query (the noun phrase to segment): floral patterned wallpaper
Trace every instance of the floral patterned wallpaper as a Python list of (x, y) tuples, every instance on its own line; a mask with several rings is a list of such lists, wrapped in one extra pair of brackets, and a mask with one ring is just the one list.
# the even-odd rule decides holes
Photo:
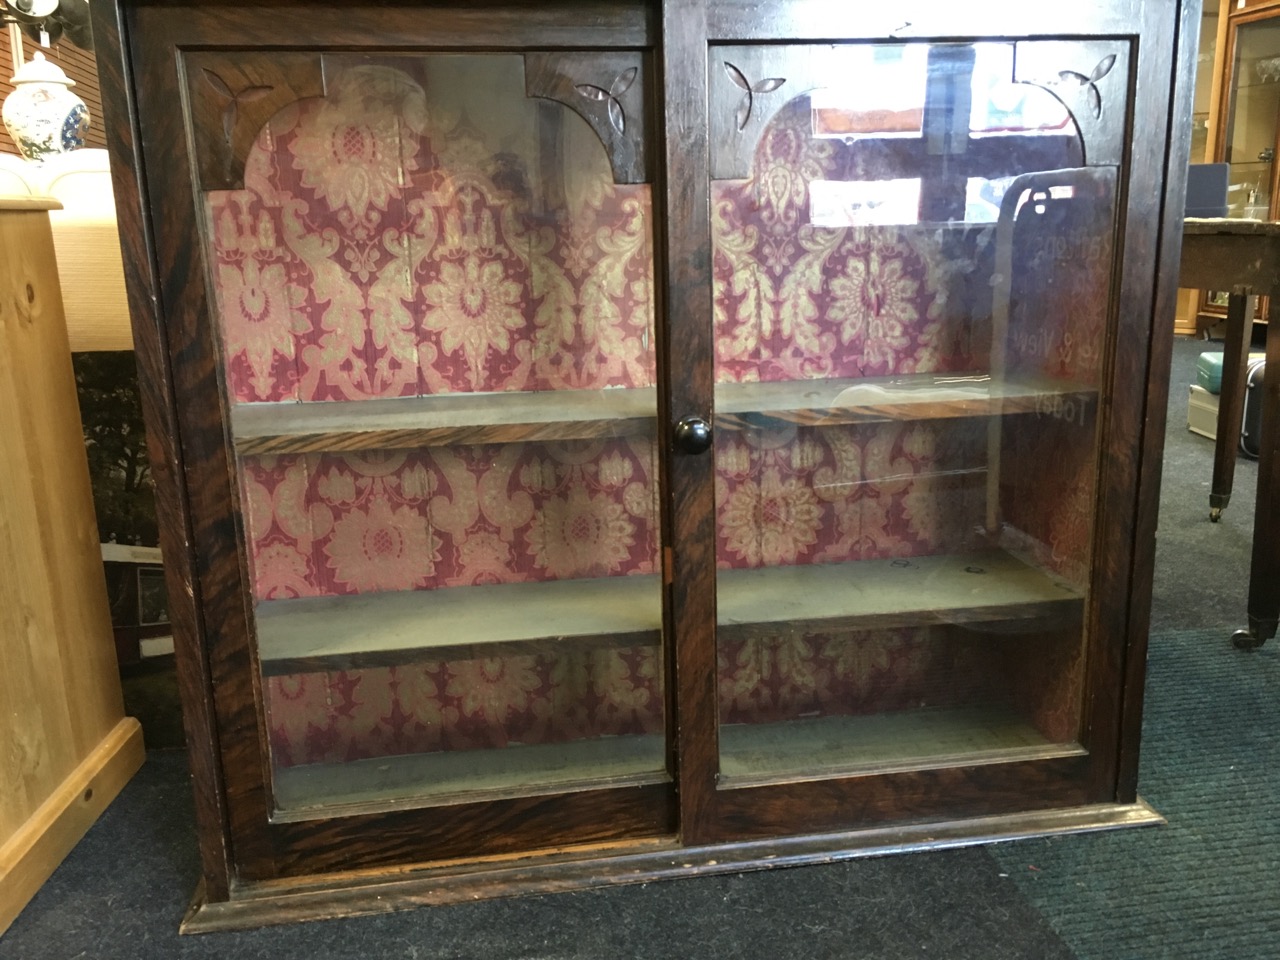
[(528, 443), (429, 448), (421, 450), (244, 458), (241, 469), (256, 595), (261, 600), (542, 580), (598, 577), (655, 572), (658, 546), (654, 451), (649, 441), (623, 439), (540, 444)]
[(752, 178), (744, 181), (717, 181), (712, 183), (717, 377), (720, 381), (791, 380), (984, 370), (990, 353), (991, 286), (995, 237), (995, 224), (831, 228), (810, 224), (809, 182), (873, 179), (892, 173), (864, 168), (863, 155), (841, 140), (813, 138), (808, 97), (792, 100), (771, 121), (757, 148)]
[[(615, 186), (599, 146), (567, 153), (563, 206), (544, 209), (551, 185), (533, 180), (541, 131), (531, 122), (490, 140), (445, 100), (448, 87), (429, 102), (423, 84), (400, 67), (362, 65), (335, 72), (326, 98), (299, 102), (283, 110), (264, 128), (246, 163), (245, 190), (210, 193), (208, 200), (228, 395), (236, 402), (348, 400), (477, 391), (586, 389), (653, 384), (650, 195), (648, 186)], [(511, 58), (494, 57), (495, 86), (510, 82)]]
[[(247, 161), (244, 189), (208, 194), (207, 209), (226, 389), (233, 402), (330, 401), (467, 392), (645, 387), (654, 384), (652, 219), (648, 186), (615, 186), (598, 140), (567, 112), (548, 136), (549, 115), (524, 101), (519, 57), (473, 57), (328, 64), (328, 96), (288, 106), (263, 129)], [(241, 458), (239, 477), (257, 600), (651, 573), (658, 569), (657, 454), (648, 438)], [(832, 229), (807, 224), (807, 182), (856, 175), (840, 142), (808, 137), (806, 98), (784, 108), (761, 140), (752, 179), (713, 183), (716, 371), (720, 381), (783, 380), (982, 370), (988, 364), (995, 227)], [(727, 568), (908, 556), (963, 549), (983, 522), (988, 434), (985, 421), (953, 421), (721, 432), (716, 450), (718, 564)], [(549, 654), (429, 660), (398, 666), (268, 678), (265, 687), (273, 759), (277, 766), (662, 731), (660, 648), (591, 647)], [(720, 645), (722, 721), (759, 722), (810, 714), (877, 712), (998, 695), (982, 654), (921, 629), (861, 635), (786, 635)], [(478, 119), (448, 76), (453, 68), (493, 72), (488, 87), (512, 91)], [(558, 138), (569, 145), (549, 158), (546, 145)]]

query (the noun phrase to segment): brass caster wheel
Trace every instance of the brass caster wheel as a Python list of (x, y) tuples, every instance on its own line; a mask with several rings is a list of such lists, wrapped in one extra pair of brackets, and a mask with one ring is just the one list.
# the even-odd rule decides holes
[(1234, 632), (1231, 638), (1231, 642), (1237, 649), (1246, 650), (1251, 650), (1256, 649), (1261, 646), (1264, 641), (1260, 640), (1250, 629), (1242, 629)]
[(1214, 507), (1210, 509), (1209, 517), (1210, 521), (1214, 523), (1219, 522), (1222, 515), (1222, 509), (1218, 507)]

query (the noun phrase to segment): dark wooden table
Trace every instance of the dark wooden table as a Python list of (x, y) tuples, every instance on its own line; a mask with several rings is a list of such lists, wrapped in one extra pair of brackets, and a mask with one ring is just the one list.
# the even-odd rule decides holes
[[(1182, 288), (1226, 290), (1230, 293), (1210, 511), (1211, 519), (1217, 520), (1230, 500), (1236, 456), (1242, 422), (1246, 374), (1253, 314), (1251, 297), (1255, 294), (1272, 296), (1272, 303), (1280, 303), (1280, 223), (1217, 219), (1185, 221), (1180, 282)], [(1280, 345), (1280, 323), (1270, 323), (1267, 330), (1266, 361), (1259, 458), (1259, 468), (1248, 605), (1248, 628), (1234, 633), (1232, 640), (1240, 648), (1255, 648), (1276, 635), (1280, 612), (1280, 469)]]

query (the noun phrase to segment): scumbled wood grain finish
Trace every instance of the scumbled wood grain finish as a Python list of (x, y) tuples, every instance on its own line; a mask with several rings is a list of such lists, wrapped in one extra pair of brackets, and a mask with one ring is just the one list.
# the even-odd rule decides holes
[[(663, 106), (661, 136), (664, 151), (657, 198), (666, 209), (659, 233), (657, 263), (665, 282), (660, 299), (659, 373), (666, 387), (663, 408), (667, 428), (687, 416), (713, 420), (710, 187), (707, 175), (710, 161), (707, 108), (706, 4), (701, 0), (675, 0), (662, 4), (662, 46), (659, 56), (660, 89)], [(675, 763), (678, 770), (681, 837), (687, 843), (699, 843), (712, 829), (718, 748), (716, 732), (715, 544), (714, 453), (700, 455), (675, 454), (666, 459), (663, 522), (666, 542), (671, 544), (670, 577), (671, 628), (677, 638), (673, 691), (676, 722)]]
[[(648, 437), (655, 433), (655, 395), (646, 389), (497, 394), (460, 394), (388, 400), (317, 403), (262, 403), (233, 405), (230, 416), (234, 447), (242, 455), (415, 448), (424, 446), (604, 438), (617, 436)], [(994, 382), (986, 375), (924, 375), (904, 377), (719, 384), (715, 389), (718, 424), (724, 429), (745, 429), (773, 421), (815, 426), (1049, 412), (1069, 403), (1083, 409), (1096, 401), (1096, 391), (1066, 382), (1043, 379)]]
[(961, 766), (887, 773), (878, 776), (780, 782), (737, 789), (726, 783), (718, 792), (717, 840), (721, 842), (749, 841), (789, 833), (799, 834), (831, 832), (856, 826), (877, 827), (891, 823), (908, 824), (937, 816), (939, 796), (947, 796), (947, 812), (961, 818), (995, 816), (1016, 811), (1083, 805), (1090, 757), (1081, 751), (1075, 755), (1041, 760)]
[(531, 856), (365, 876), (333, 876), (310, 883), (268, 883), (243, 885), (232, 902), (214, 903), (198, 894), (182, 925), (183, 933), (199, 933), (245, 929), (274, 924), (353, 916), (473, 901), (482, 898), (566, 892), (597, 887), (739, 873), (749, 870), (839, 862), (862, 857), (972, 845), (977, 839), (1006, 840), (1165, 823), (1164, 818), (1144, 803), (1091, 805), (960, 820), (945, 820), (837, 833), (788, 837), (732, 844), (677, 847), (672, 841), (539, 852)]
[[(328, 841), (313, 823), (303, 828), (270, 826), (271, 790), (264, 776), (265, 734), (260, 724), (257, 659), (249, 636), (245, 561), (235, 549), (240, 520), (235, 492), (228, 482), (231, 455), (222, 403), (179, 405), (177, 432), (182, 435), (185, 473), (181, 487), (190, 497), (195, 562), (193, 572), (202, 594), (201, 652), (207, 659), (225, 786), (227, 833), (236, 838), (236, 870), (241, 878), (274, 876), (291, 864), (294, 872), (308, 872), (330, 855), (350, 863), (361, 835), (374, 834), (368, 817), (354, 819)], [(198, 208), (187, 174), (185, 119), (165, 106), (181, 102), (172, 68), (185, 44), (253, 47), (255, 29), (233, 30), (225, 19), (236, 20), (241, 12), (138, 7), (136, 29), (148, 39), (137, 49), (140, 133), (145, 155), (166, 158), (148, 182), (154, 217), (160, 301), (173, 376), (172, 395), (220, 397), (216, 357), (196, 230)], [(644, 42), (648, 30), (646, 18), (603, 3), (596, 8), (598, 29), (582, 25), (583, 10), (552, 12), (520, 5), (483, 9), (485, 29), (471, 29), (476, 10), (432, 18), (431, 41), (437, 47), (472, 47), (478, 37), (507, 48), (563, 42), (573, 21), (575, 38), (608, 35), (604, 44)], [(566, 807), (553, 832), (568, 842), (576, 828), (591, 839), (671, 831), (665, 800), (670, 787), (658, 787), (657, 794), (624, 790), (613, 803), (593, 806), (578, 800)], [(328, 43), (359, 49), (398, 18), (402, 35), (408, 33), (409, 11), (389, 11), (373, 29), (368, 10), (345, 10), (329, 21)], [(459, 853), (467, 846), (460, 838), (490, 829), (488, 818), (464, 807), (434, 817)], [(439, 845), (428, 833), (392, 830), (403, 861), (437, 855)], [(299, 6), (280, 15), (294, 20), (294, 36), (308, 34), (315, 45), (325, 12)], [(281, 36), (278, 19), (257, 40), (274, 43)], [(369, 862), (388, 856), (389, 841), (375, 843)], [(522, 843), (528, 844), (536, 829), (531, 826)], [(336, 849), (323, 853), (326, 841)]]
[(189, 501), (183, 479), (183, 464), (176, 423), (176, 398), (167, 348), (167, 334), (159, 304), (160, 288), (153, 250), (154, 232), (150, 218), (150, 193), (139, 135), (128, 20), (124, 7), (113, 0), (104, 0), (91, 7), (101, 90), (109, 122), (105, 122), (130, 313), (132, 320), (142, 408), (147, 427), (148, 453), (155, 485), (157, 517), (164, 556), (169, 615), (175, 638), (176, 670), (183, 703), (184, 731), (192, 774), (203, 883), (208, 896), (219, 901), (227, 898), (232, 870), (225, 789), (196, 576)]
[(163, 1), (158, 3), (131, 2), (121, 5), (136, 15), (151, 41), (161, 46), (197, 49), (220, 48), (230, 51), (348, 50), (375, 53), (391, 51), (540, 50), (559, 49), (598, 50), (647, 48), (656, 44), (656, 13), (652, 5), (619, 0), (592, 0), (577, 7), (526, 0), (480, 0), (465, 6), (440, 2), (391, 2), (359, 4), (286, 0), (273, 6), (271, 16), (264, 16), (261, 9), (233, 2), (212, 4), (206, 0)]
[(1080, 385), (1043, 378), (1006, 380), (980, 374), (964, 375), (917, 374), (897, 377), (853, 378), (807, 381), (771, 381), (716, 384), (717, 424), (723, 429), (751, 429), (779, 423), (813, 426), (825, 426), (892, 421), (934, 420), (1029, 413), (1040, 414), (1068, 407), (1074, 416), (1083, 416), (1083, 411), (1096, 402), (1097, 392)]
[(373, 804), (372, 812), (275, 824), (276, 876), (298, 876), (342, 870), (379, 868), (391, 864), (407, 864), (513, 855), (550, 847), (592, 843), (617, 843), (672, 835), (675, 830), (675, 810), (672, 787), (665, 782), (457, 804), (442, 807), (424, 806), (421, 799), (388, 813)]
[[(203, 215), (191, 178), (187, 115), (170, 107), (183, 102), (184, 73), (180, 51), (167, 42), (163, 31), (148, 30), (145, 15), (159, 13), (158, 8), (146, 7), (131, 10), (130, 30), (134, 47), (136, 105), (140, 141), (147, 173), (147, 193), (157, 281), (156, 310), (162, 319), (163, 341), (175, 405), (175, 434), (181, 438), (181, 487), (189, 503), (193, 585), (202, 619), (196, 655), (204, 660), (218, 741), (218, 764), (222, 773), (228, 836), (234, 840), (233, 876), (273, 870), (271, 849), (260, 828), (270, 813), (270, 800), (261, 762), (265, 739), (259, 726), (258, 675), (249, 626), (246, 561), (236, 550), (241, 525), (223, 419), (222, 389), (199, 233)], [(189, 20), (190, 12), (169, 11), (173, 19)], [(201, 397), (197, 404), (179, 399)]]
[[(369, 909), (359, 893), (326, 888), (314, 875), (334, 870), (389, 870), (454, 858), (466, 860), (450, 877), (471, 896), (709, 870), (705, 863), (768, 856), (811, 842), (795, 861), (845, 855), (861, 845), (893, 846), (892, 837), (975, 836), (1029, 811), (1057, 810), (1018, 821), (1050, 830), (1073, 810), (1102, 811), (1070, 822), (1096, 826), (1151, 818), (1114, 804), (1135, 767), (1151, 533), (1160, 429), (1153, 421), (1163, 389), (1157, 369), (1167, 325), (1152, 327), (1156, 262), (1170, 266), (1164, 186), (1177, 166), (1168, 152), (1172, 49), (1178, 38), (1173, 7), (1131, 0), (1095, 0), (1079, 9), (1004, 0), (977, 8), (929, 0), (870, 11), (810, 0), (686, 0), (544, 4), (511, 0), (467, 5), (281, 3), (270, 11), (233, 3), (104, 3), (96, 5), (107, 82), (125, 124), (113, 134), (117, 194), (125, 198), (122, 223), (161, 505), (197, 793), (206, 897), (214, 901), (262, 899), (242, 917), (275, 918)], [(644, 130), (654, 194), (658, 380), (656, 428), (660, 457), (668, 748), (674, 782), (388, 810), (355, 804), (342, 814), (275, 823), (246, 565), (236, 546), (243, 526), (233, 481), (235, 420), (221, 389), (198, 224), (203, 210), (190, 174), (229, 176), (204, 166), (227, 139), (228, 103), (236, 102), (231, 155), (248, 109), (268, 106), (261, 73), (211, 82), (202, 59), (228, 64), (302, 61), (325, 49), (346, 55), (489, 50), (530, 54), (537, 90), (592, 88), (584, 103), (618, 136)], [(713, 379), (710, 196), (713, 108), (748, 129), (799, 74), (736, 58), (737, 81), (717, 60), (723, 45), (767, 48), (761, 58), (797, 45), (1001, 36), (1019, 44), (1066, 36), (1082, 38), (1081, 57), (1059, 68), (1086, 77), (1075, 84), (1083, 109), (1092, 110), (1094, 87), (1112, 130), (1143, 132), (1119, 147), (1121, 205), (1106, 373), (1096, 409), (1101, 432), (1094, 571), (1085, 617), (1089, 660), (1078, 754), (977, 763), (950, 758), (946, 767), (718, 789), (714, 450), (698, 457), (670, 451), (673, 422), (699, 416), (722, 432), (760, 409), (726, 410), (717, 424)], [(591, 868), (511, 869), (494, 858), (556, 857), (583, 844), (608, 844), (620, 859), (593, 858)], [(760, 403), (787, 424), (823, 422), (839, 404)], [(875, 415), (983, 416), (978, 404), (890, 406)], [(395, 893), (395, 905), (440, 901), (454, 894), (430, 883)], [(675, 843), (695, 849), (711, 841), (760, 843), (754, 848), (724, 847), (695, 864)], [(202, 82), (217, 95), (204, 104), (183, 97)], [(589, 76), (582, 70), (612, 58), (618, 70)], [(1128, 50), (1129, 62), (1100, 66), (1114, 48)], [(839, 834), (838, 840), (779, 840), (814, 833)], [(656, 858), (624, 867), (641, 846)], [(646, 96), (633, 115), (629, 98), (640, 88)]]
[(613, 389), (586, 391), (553, 391), (498, 394), (455, 394), (386, 400), (310, 403), (238, 404), (232, 407), (230, 418), (235, 450), (242, 455), (416, 448), (430, 446), (651, 436), (655, 433), (656, 397), (652, 389)]
[[(1137, 93), (1129, 109), (1132, 131), (1162, 130), (1165, 136), (1153, 139), (1136, 133), (1126, 149), (1127, 176), (1116, 243), (1123, 268), (1112, 291), (1113, 320), (1107, 361), (1109, 409), (1101, 420), (1101, 464), (1095, 520), (1094, 561), (1090, 611), (1086, 619), (1088, 671), (1081, 739), (1091, 754), (1089, 800), (1115, 800), (1121, 779), (1121, 742), (1133, 732), (1123, 722), (1141, 723), (1129, 712), (1133, 676), (1144, 671), (1146, 636), (1130, 632), (1137, 606), (1148, 607), (1152, 557), (1147, 548), (1154, 537), (1153, 515), (1144, 501), (1159, 494), (1142, 479), (1148, 470), (1159, 471), (1163, 425), (1148, 424), (1164, 417), (1172, 332), (1172, 296), (1176, 282), (1161, 254), (1178, 238), (1166, 230), (1167, 203), (1181, 203), (1165, 191), (1167, 183), (1178, 184), (1185, 174), (1186, 152), (1170, 153), (1171, 119), (1179, 114), (1174, 105), (1189, 102), (1190, 85), (1174, 90), (1173, 54), (1178, 42), (1180, 12), (1147, 5), (1143, 12), (1143, 36), (1131, 72)], [(1160, 316), (1157, 306), (1165, 302), (1168, 311)], [(1164, 356), (1164, 364), (1156, 368), (1155, 358)]]
[[(921, 16), (898, 16), (899, 11), (867, 16), (864, 11), (846, 16), (818, 3), (744, 2), (711, 5), (710, 32), (715, 37), (736, 43), (768, 39), (766, 58), (755, 71), (743, 70), (744, 76), (788, 77), (783, 55), (788, 47), (776, 42), (780, 36), (815, 41), (831, 38), (831, 24), (839, 24), (839, 34), (851, 38), (902, 40), (961, 35), (974, 29), (974, 24), (960, 25), (957, 18), (974, 14), (929, 1), (907, 5)], [(1088, 613), (1091, 664), (1085, 701), (1090, 706), (1082, 734), (1091, 753), (1088, 760), (1074, 767), (1075, 775), (1088, 775), (1101, 798), (1115, 788), (1115, 749), (1120, 720), (1118, 686), (1128, 638), (1124, 623), (1108, 619), (1128, 609), (1128, 598), (1115, 587), (1133, 575), (1130, 530), (1111, 537), (1116, 527), (1105, 519), (1098, 522), (1093, 591), (1097, 596), (1100, 582), (1110, 584), (1109, 597), (1091, 602)], [(1112, 45), (1089, 64), (1081, 102), (1092, 108), (1087, 84), (1094, 84), (1099, 95), (1108, 94), (1101, 115), (1111, 110), (1107, 130), (1099, 131), (1105, 150), (1095, 145), (1094, 157), (1116, 156), (1126, 163), (1125, 178), (1140, 168), (1150, 184), (1142, 188), (1146, 203), (1157, 194), (1163, 175), (1158, 161), (1154, 174), (1147, 159), (1115, 136), (1148, 110), (1158, 130), (1168, 105), (1169, 75), (1134, 86), (1143, 67), (1154, 68), (1158, 59), (1147, 47), (1148, 58), (1112, 73), (1129, 47), (1124, 35), (1168, 26), (1155, 11), (1134, 5), (1115, 4), (1080, 12), (1074, 27), (1098, 27), (1098, 33), (1116, 33), (1116, 38), (1091, 40), (1078, 54), (1087, 59), (1108, 43)], [(1138, 290), (1143, 278), (1150, 284), (1152, 255), (1157, 246), (1149, 216), (1142, 230), (1131, 230), (1123, 258), (1114, 257), (1116, 295), (1109, 307), (1109, 331), (1128, 351), (1136, 339), (1140, 356), (1152, 337), (1150, 286), (1144, 302)], [(1131, 392), (1128, 403), (1104, 410), (1099, 458), (1104, 476), (1099, 510), (1107, 516), (1128, 524), (1134, 513), (1132, 475), (1126, 476), (1126, 465), (1141, 433), (1140, 401)], [(776, 810), (778, 830), (789, 808), (804, 805), (807, 790), (820, 798), (823, 787), (800, 785), (776, 795), (773, 788), (758, 787), (759, 809), (753, 809), (751, 798), (736, 800), (733, 814), (720, 796), (717, 808), (728, 817), (741, 815), (744, 825), (756, 813), (764, 820)], [(923, 799), (925, 792), (911, 798), (911, 780), (891, 777), (866, 780), (864, 796), (855, 795), (856, 787), (848, 786), (847, 801), (868, 812), (898, 810)], [(993, 35), (1009, 38), (1021, 46), (1052, 15), (1047, 9), (1029, 5), (990, 10)], [(1124, 389), (1146, 384), (1146, 369), (1124, 373), (1108, 369), (1108, 388), (1131, 376)], [(996, 768), (977, 768), (966, 782), (976, 789), (987, 780), (997, 781)], [(1136, 89), (1154, 89), (1160, 95), (1147, 98), (1133, 95)], [(1121, 212), (1120, 223), (1135, 215), (1132, 203)], [(712, 48), (717, 52), (740, 54), (736, 48)], [(1032, 765), (1022, 768), (1030, 786)], [(772, 808), (770, 797), (788, 797)], [(723, 114), (729, 103), (722, 96), (719, 106)], [(926, 776), (918, 779), (921, 784), (937, 782)], [(1128, 289), (1128, 303), (1118, 302)], [(1130, 499), (1119, 492), (1126, 488)]]

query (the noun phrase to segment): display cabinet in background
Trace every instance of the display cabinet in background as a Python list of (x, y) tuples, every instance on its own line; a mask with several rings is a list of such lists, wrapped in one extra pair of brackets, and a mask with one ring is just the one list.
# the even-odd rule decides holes
[(1217, 112), (1214, 108), (1214, 94), (1218, 91), (1219, 85), (1216, 69), (1217, 43), (1219, 34), (1226, 32), (1219, 29), (1222, 20), (1219, 9), (1220, 0), (1208, 0), (1203, 9), (1199, 35), (1199, 47), (1196, 58), (1195, 76), (1193, 88), (1192, 116), (1191, 163), (1200, 163), (1212, 160), (1211, 127), (1215, 124)]
[[(1201, 72), (1211, 78), (1211, 112), (1206, 121), (1213, 134), (1205, 140), (1205, 161), (1229, 164), (1227, 217), (1270, 221), (1280, 218), (1280, 202), (1277, 198), (1280, 168), (1276, 161), (1280, 142), (1280, 2), (1259, 0), (1247, 4), (1229, 4), (1217, 37), (1218, 58), (1212, 73), (1202, 60)], [(1197, 329), (1204, 330), (1225, 319), (1228, 291), (1207, 291), (1202, 294)], [(1268, 298), (1260, 298), (1256, 322), (1266, 322), (1270, 311)], [(1199, 105), (1207, 83), (1198, 76), (1196, 100)]]
[(1162, 420), (1178, 249), (1191, 91), (1197, 9), (1131, 0), (1069, 13), (1056, 4), (911, 4), (908, 15), (842, 11), (808, 0), (441, 5), (176, 5), (127, 2), (95, 5), (133, 302), (200, 825), (204, 880), (188, 930), (818, 860), (875, 850), (1154, 822), (1135, 785)]

